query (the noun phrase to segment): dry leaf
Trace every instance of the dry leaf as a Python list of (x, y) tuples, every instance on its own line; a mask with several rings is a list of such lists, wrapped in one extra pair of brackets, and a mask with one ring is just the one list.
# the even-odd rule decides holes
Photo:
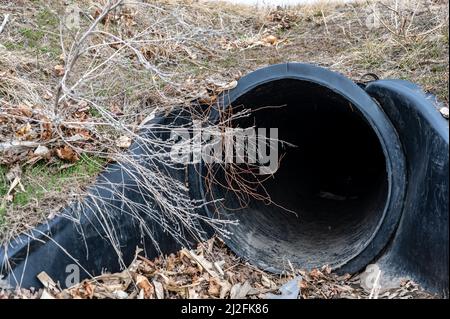
[(232, 286), (231, 285), (229, 282), (224, 280), (220, 283), (221, 287), (219, 298), (224, 299), (230, 291)]
[(143, 46), (140, 50), (142, 54), (145, 58), (146, 60), (151, 61), (156, 55), (152, 46)]
[(113, 103), (110, 108), (110, 110), (114, 115), (119, 116), (124, 115), (123, 111), (121, 109), (118, 104), (114, 103)]
[(188, 298), (191, 299), (199, 299), (200, 297), (198, 293), (196, 291), (194, 287), (190, 288), (188, 288)]
[(40, 136), (41, 140), (45, 140), (43, 141), (50, 139), (52, 136), (52, 126), (50, 122), (44, 120), (44, 121), (41, 125), (41, 132)]
[(268, 279), (265, 275), (262, 275), (261, 280), (262, 285), (267, 288), (272, 288), (272, 286), (273, 282)]
[(200, 103), (203, 104), (210, 104), (214, 103), (217, 99), (217, 95), (213, 94), (215, 95), (209, 96), (210, 95), (200, 97), (199, 100)]
[(24, 125), (20, 128), (20, 129), (16, 131), (16, 135), (20, 137), (22, 137), (28, 134), (31, 130), (31, 125), (32, 124), (28, 123)]
[(18, 113), (26, 117), (32, 117), (33, 114), (32, 107), (31, 105), (24, 104), (20, 104), (15, 111), (18, 111), (12, 113)]
[(312, 279), (316, 279), (315, 280), (320, 278), (324, 276), (323, 275), (321, 271), (315, 268), (314, 270), (313, 268), (309, 274)]
[(263, 42), (271, 45), (275, 45), (278, 41), (278, 38), (276, 36), (270, 35), (262, 39)]
[(95, 291), (95, 286), (93, 286), (93, 284), (87, 281), (83, 283), (84, 295), (86, 297), (92, 299), (93, 296)]
[(16, 176), (12, 182), (8, 190), (3, 199), (9, 202), (10, 200), (11, 202), (14, 198), (11, 194), (11, 193), (18, 184), (19, 186), (24, 193), (25, 190), (23, 186), (20, 181), (21, 180), (20, 176)]
[(138, 274), (136, 277), (136, 285), (143, 290), (144, 290), (144, 295), (145, 299), (148, 299), (153, 298), (154, 291), (153, 287), (145, 276)]
[(57, 149), (56, 148), (56, 153), (59, 158), (65, 160), (73, 162), (77, 161), (79, 158), (77, 153), (68, 146), (66, 145), (62, 147)]
[(85, 140), (89, 140), (91, 137), (91, 135), (89, 131), (84, 129), (77, 129), (76, 131), (76, 135), (77, 135), (81, 137)]
[(214, 277), (210, 277), (208, 290), (208, 294), (215, 297), (219, 297), (221, 288), (221, 286), (218, 279)]
[(12, 181), (16, 178), (18, 177), (20, 178), (22, 174), (22, 169), (19, 165), (15, 165), (9, 170), (5, 176), (7, 180), (11, 182)]
[(43, 97), (45, 100), (49, 100), (53, 98), (53, 94), (51, 92), (47, 91), (46, 90), (43, 96)]
[(85, 112), (89, 110), (90, 108), (87, 102), (83, 100), (79, 102), (77, 106), (77, 112)]
[(230, 298), (233, 299), (242, 299), (246, 297), (248, 293), (253, 289), (247, 279), (243, 284), (239, 283), (235, 284), (236, 285), (232, 286), (230, 293)]
[(302, 280), (300, 283), (300, 288), (301, 290), (305, 290), (309, 288), (309, 286), (307, 282), (308, 281)]
[[(172, 254), (168, 263), (166, 258), (157, 258), (151, 261), (138, 256), (127, 271), (115, 274), (104, 274), (67, 289), (60, 293), (47, 289), (49, 293), (57, 299), (72, 298), (76, 299), (87, 298), (109, 298), (146, 299), (145, 291), (148, 287), (148, 278), (154, 278), (151, 282), (154, 296), (159, 299), (166, 298), (241, 298), (273, 298), (277, 299), (292, 298), (354, 298), (366, 298), (370, 296), (359, 284), (361, 277), (337, 276), (327, 266), (310, 271), (295, 270), (302, 275), (286, 282), (286, 277), (272, 276), (245, 263), (237, 262), (236, 257), (229, 252), (224, 245), (210, 245), (205, 244), (192, 251), (185, 249), (176, 255)], [(379, 293), (378, 298), (394, 298), (407, 299), (418, 296), (422, 298), (433, 298), (433, 296), (421, 291), (419, 287), (412, 282), (404, 280), (396, 289)], [(213, 277), (204, 270), (209, 268), (208, 261), (204, 263), (202, 252), (207, 252), (216, 260), (225, 260), (224, 266), (221, 262), (212, 263), (215, 268), (217, 264), (224, 269), (226, 280), (221, 277)], [(185, 271), (194, 264), (204, 264), (201, 275), (197, 271), (189, 274)], [(33, 293), (22, 291), (14, 292), (13, 296), (23, 298), (33, 298)], [(41, 277), (47, 287), (54, 285), (53, 281), (47, 277)], [(130, 271), (138, 285), (131, 285)], [(41, 297), (39, 292), (35, 298)], [(172, 270), (168, 270), (169, 264)], [(0, 277), (0, 287), (2, 282)]]
[(186, 249), (182, 249), (183, 253), (198, 264), (201, 268), (200, 271), (205, 270), (210, 276), (214, 277), (218, 277), (217, 273), (214, 269), (214, 265), (203, 257), (203, 256), (195, 254), (193, 251), (189, 251)]
[(63, 65), (56, 65), (54, 68), (54, 74), (59, 77), (64, 75), (65, 71), (65, 69)]
[(326, 266), (323, 266), (321, 270), (326, 274), (328, 275), (331, 274), (332, 270), (332, 268), (328, 265), (324, 265)]
[(224, 90), (230, 90), (236, 87), (238, 83), (236, 80), (234, 80), (228, 83), (224, 86), (221, 88)]

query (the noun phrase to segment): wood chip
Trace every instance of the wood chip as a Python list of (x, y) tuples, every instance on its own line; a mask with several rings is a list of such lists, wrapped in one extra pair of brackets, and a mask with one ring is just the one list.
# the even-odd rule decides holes
[(57, 287), (57, 285), (53, 280), (47, 273), (43, 271), (37, 275), (37, 278), (45, 288), (47, 288), (49, 292), (57, 294), (58, 293), (60, 293), (60, 291)]
[(159, 299), (164, 299), (164, 289), (162, 284), (156, 280), (152, 280), (154, 281), (152, 282), (155, 290), (156, 298)]

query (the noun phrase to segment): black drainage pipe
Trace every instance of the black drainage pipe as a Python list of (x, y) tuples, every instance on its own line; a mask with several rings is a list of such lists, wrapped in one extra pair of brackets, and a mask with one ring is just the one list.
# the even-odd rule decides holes
[[(275, 110), (270, 108), (254, 112), (252, 117), (233, 124), (238, 127), (248, 127), (279, 128), (278, 139), (294, 144), (297, 148), (287, 149), (279, 168), (273, 177), (262, 184), (275, 204), (268, 205), (258, 200), (251, 201), (245, 209), (238, 209), (239, 201), (218, 183), (210, 194), (203, 193), (205, 199), (226, 198), (225, 209), (216, 210), (217, 205), (206, 210), (210, 216), (218, 215), (241, 221), (233, 230), (235, 235), (226, 243), (235, 251), (263, 269), (279, 272), (288, 268), (288, 260), (294, 265), (307, 268), (318, 267), (326, 264), (343, 271), (355, 272), (363, 268), (381, 252), (394, 232), (401, 215), (406, 184), (404, 156), (400, 141), (391, 122), (372, 98), (353, 82), (341, 75), (322, 68), (301, 64), (283, 64), (256, 71), (241, 79), (238, 87), (229, 94), (220, 107), (238, 107), (242, 105), (256, 110), (266, 106), (284, 106)], [(200, 189), (204, 189), (204, 172), (199, 180)]]
[[(163, 161), (156, 164), (167, 174), (184, 182), (189, 180), (191, 198), (208, 201), (212, 198), (225, 197), (225, 206), (204, 206), (208, 215), (240, 219), (240, 224), (231, 229), (234, 234), (226, 243), (240, 256), (269, 271), (280, 272), (288, 267), (288, 261), (297, 267), (309, 268), (329, 264), (337, 271), (353, 273), (376, 261), (388, 277), (409, 276), (429, 289), (448, 296), (448, 125), (435, 110), (430, 98), (414, 85), (396, 80), (379, 80), (366, 85), (358, 85), (341, 75), (312, 65), (288, 63), (260, 69), (242, 78), (237, 87), (221, 97), (211, 115), (211, 121), (216, 121), (220, 109), (241, 106), (254, 109), (269, 105), (286, 105), (281, 108), (264, 110), (253, 113), (252, 117), (233, 122), (236, 127), (251, 125), (279, 128), (279, 138), (297, 145), (297, 149), (288, 149), (278, 171), (263, 184), (273, 200), (297, 215), (273, 205), (266, 205), (259, 201), (251, 201), (246, 208), (239, 207), (233, 195), (216, 185), (211, 189), (205, 186), (205, 165), (189, 166), (187, 176), (185, 168), (167, 167)], [(107, 213), (117, 226), (120, 252), (126, 262), (131, 260), (136, 245), (144, 246), (149, 257), (159, 253), (147, 238), (140, 238), (139, 224), (131, 220), (121, 200), (124, 196), (134, 202), (148, 204), (153, 198), (140, 190), (135, 175), (125, 174), (121, 166), (113, 163), (101, 176), (85, 200), (64, 210), (64, 214), (73, 217), (77, 223), (61, 217), (32, 231), (39, 241), (22, 234), (0, 253), (3, 272), (12, 284), (37, 285), (35, 275), (43, 269), (64, 286), (67, 276), (67, 265), (76, 261), (84, 267), (80, 277), (99, 274), (104, 266), (110, 271), (118, 271), (117, 253), (102, 230), (98, 209)], [(159, 240), (162, 252), (170, 252), (179, 247), (153, 219), (143, 216), (153, 229), (153, 235)], [(190, 116), (179, 110), (168, 116), (155, 118), (152, 122), (178, 124)], [(135, 143), (130, 153), (138, 157), (156, 151)], [(166, 138), (166, 135), (150, 131), (142, 133), (154, 138)], [(101, 194), (103, 200), (100, 209), (90, 203)], [(111, 180), (128, 186), (121, 189), (111, 189)], [(217, 176), (223, 174), (218, 167)]]

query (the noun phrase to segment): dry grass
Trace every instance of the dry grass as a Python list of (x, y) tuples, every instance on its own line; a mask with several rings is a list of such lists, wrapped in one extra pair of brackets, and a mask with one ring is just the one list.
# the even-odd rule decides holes
[[(259, 10), (235, 5), (190, 1), (128, 1), (102, 16), (103, 8), (90, 1), (77, 1), (80, 11), (80, 28), (65, 28), (66, 7), (63, 1), (21, 1), (0, 1), (0, 20), (8, 13), (9, 18), (0, 36), (0, 139), (1, 165), (0, 194), (3, 198), (0, 213), (2, 238), (7, 238), (31, 226), (49, 215), (49, 208), (68, 199), (61, 188), (49, 186), (48, 174), (26, 175), (37, 165), (66, 174), (68, 165), (76, 164), (83, 158), (102, 159), (88, 175), (94, 177), (104, 163), (112, 160), (133, 161), (122, 154), (131, 140), (146, 142), (135, 133), (154, 109), (169, 109), (178, 105), (188, 105), (192, 100), (213, 101), (220, 90), (245, 73), (268, 64), (289, 61), (309, 62), (328, 67), (356, 80), (369, 71), (383, 78), (390, 77), (406, 79), (418, 83), (448, 105), (448, 2), (426, 0), (378, 1), (300, 6), (286, 10)], [(178, 213), (183, 224), (189, 222), (189, 212), (196, 204), (181, 196), (183, 208), (170, 206), (170, 197), (181, 195), (170, 190), (183, 188), (180, 184), (169, 184), (165, 186), (163, 205), (169, 214)], [(14, 179), (6, 178), (6, 173), (18, 165), (25, 167), (19, 181), (25, 186), (22, 191), (19, 184), (10, 191)], [(150, 179), (142, 184), (151, 190), (151, 178), (158, 177), (158, 172), (149, 171), (137, 163), (131, 163)], [(69, 178), (65, 186), (86, 185), (92, 178)], [(35, 196), (35, 180), (40, 188), (52, 190)], [(67, 175), (75, 177), (81, 172), (73, 169)], [(35, 213), (27, 209), (34, 202)], [(22, 202), (16, 199), (24, 196), (28, 199)]]

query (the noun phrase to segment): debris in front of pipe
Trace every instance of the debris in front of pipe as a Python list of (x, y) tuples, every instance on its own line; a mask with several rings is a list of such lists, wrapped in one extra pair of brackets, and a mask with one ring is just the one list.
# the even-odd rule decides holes
[[(38, 290), (18, 289), (14, 291), (2, 286), (0, 280), (0, 299), (8, 298), (47, 299), (78, 299), (83, 298), (98, 299), (109, 298), (118, 299), (213, 298), (241, 298), (256, 299), (275, 298), (308, 299), (321, 298), (330, 299), (337, 298), (366, 299), (371, 295), (360, 285), (360, 276), (340, 275), (332, 273), (330, 268), (325, 266), (320, 269), (314, 269), (310, 271), (287, 269), (284, 275), (276, 275), (265, 272), (242, 261), (231, 252), (219, 238), (213, 238), (201, 244), (194, 250), (181, 249), (177, 254), (172, 254), (165, 258), (158, 258), (151, 260), (137, 254), (131, 265), (121, 273), (105, 274), (84, 281), (68, 289), (62, 290), (43, 272), (40, 278), (46, 288)], [(377, 298), (396, 299), (422, 298), (429, 299), (436, 297), (423, 291), (413, 281), (404, 281), (397, 287), (379, 292)]]
[(278, 295), (270, 293), (269, 292), (266, 296), (267, 299), (297, 299), (299, 294), (300, 294), (300, 289), (302, 281), (302, 276), (298, 276), (293, 279), (282, 285), (279, 289), (280, 294)]

